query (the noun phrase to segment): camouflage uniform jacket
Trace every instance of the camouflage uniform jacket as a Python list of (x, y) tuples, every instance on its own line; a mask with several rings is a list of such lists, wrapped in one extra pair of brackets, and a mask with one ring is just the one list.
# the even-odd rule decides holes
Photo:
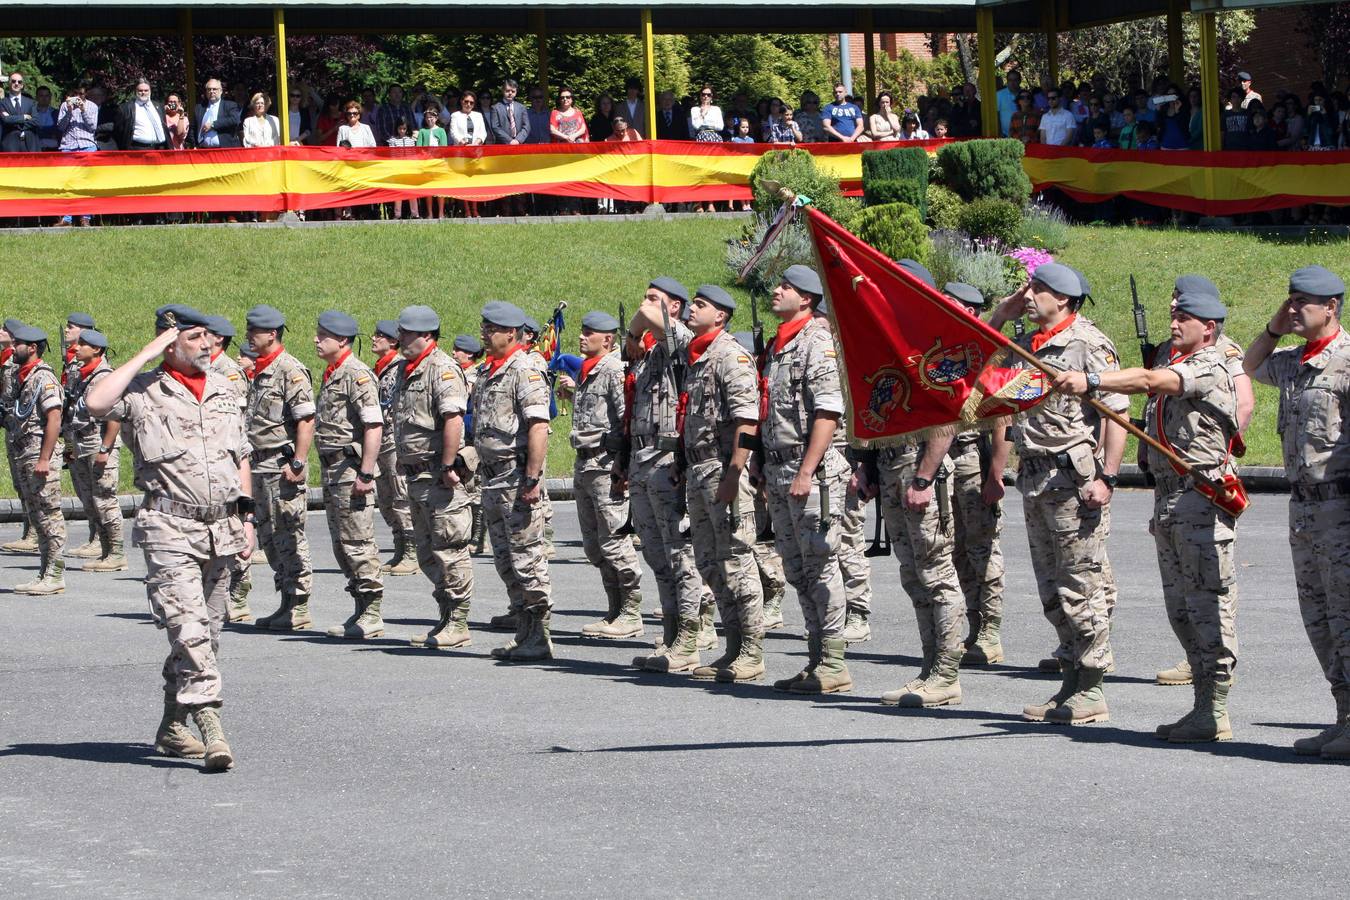
[(16, 371), (15, 382), (15, 399), (9, 410), (12, 420), (10, 432), (15, 458), (37, 457), (40, 453), (45, 427), (45, 416), (53, 409), (61, 409), (64, 403), (64, 392), (54, 371), (44, 360), (40, 362), (23, 378)]
[[(1149, 433), (1156, 438), (1161, 434), (1177, 453), (1205, 475), (1219, 477), (1234, 471), (1228, 445), (1237, 433), (1236, 394), (1224, 352), (1216, 346), (1203, 348), (1166, 366), (1181, 378), (1181, 395), (1156, 397), (1149, 403), (1153, 410), (1149, 424)], [(1163, 490), (1175, 490), (1182, 480), (1163, 455), (1149, 448), (1149, 467)], [(1160, 422), (1156, 411), (1160, 408), (1162, 413)]]
[[(69, 414), (63, 424), (63, 435), (68, 447), (76, 457), (81, 459), (97, 455), (103, 446), (103, 429), (101, 423), (88, 413), (85, 403), (85, 395), (93, 384), (113, 371), (106, 359), (100, 358), (96, 366), (87, 377), (80, 376), (81, 368), (76, 366), (67, 380), (66, 397)], [(120, 435), (114, 442), (114, 449), (121, 444)]]
[(484, 367), (475, 385), (473, 400), (474, 414), (473, 443), (484, 471), (484, 487), (491, 487), (496, 479), (507, 485), (513, 481), (511, 462), (523, 464), (527, 454), (529, 423), (549, 420), (549, 391), (545, 373), (534, 355), (517, 351), (493, 372), (490, 365)]
[[(813, 421), (818, 412), (843, 415), (844, 407), (836, 350), (831, 332), (821, 318), (810, 322), (781, 349), (775, 352), (772, 344), (766, 351), (767, 414), (761, 432), (764, 449), (773, 463), (775, 454), (802, 453), (809, 440)], [(834, 434), (833, 444), (842, 451), (845, 444), (845, 432), (842, 421)]]
[(278, 473), (287, 460), (281, 450), (295, 447), (297, 422), (315, 415), (316, 409), (310, 373), (298, 360), (283, 350), (266, 368), (255, 372), (250, 386), (248, 416), (248, 437), (254, 453), (253, 472)]
[(577, 386), (572, 417), (570, 444), (577, 452), (575, 470), (600, 469), (608, 470), (612, 462), (611, 454), (619, 449), (623, 433), (625, 410), (624, 383), (625, 374), (624, 365), (618, 352), (614, 350), (601, 358)]
[(363, 435), (368, 427), (383, 427), (383, 417), (374, 372), (364, 363), (349, 352), (331, 372), (326, 374), (318, 392), (315, 425), (315, 444), (326, 472), (346, 460), (352, 461), (339, 478), (325, 478), (332, 481), (354, 480), (361, 456)]
[(1256, 381), (1276, 387), (1280, 393), (1277, 430), (1281, 434), (1285, 469), (1291, 484), (1304, 485), (1350, 480), (1350, 430), (1346, 427), (1350, 402), (1350, 336), (1342, 329), (1325, 348), (1305, 362), (1301, 360), (1302, 346), (1274, 351), (1253, 374)]
[(662, 450), (656, 446), (658, 437), (666, 438), (673, 444), (678, 438), (677, 421), (680, 387), (675, 378), (675, 367), (680, 367), (692, 335), (683, 323), (672, 319), (670, 334), (674, 355), (670, 353), (664, 340), (658, 340), (632, 367), (634, 386), (630, 423), (630, 435), (633, 441), (633, 468), (640, 464), (653, 464), (671, 459), (670, 450)]
[(439, 466), (444, 448), (442, 428), (447, 417), (464, 414), (467, 404), (467, 387), (460, 365), (436, 347), (410, 371), (411, 361), (403, 360), (388, 368), (396, 371), (395, 397), (391, 416), (399, 466)]
[(729, 461), (734, 449), (735, 434), (739, 419), (758, 422), (760, 417), (759, 385), (754, 365), (746, 351), (730, 333), (723, 331), (716, 336), (696, 362), (690, 365), (686, 388), (688, 397), (682, 435), (686, 457), (691, 465), (713, 458)]

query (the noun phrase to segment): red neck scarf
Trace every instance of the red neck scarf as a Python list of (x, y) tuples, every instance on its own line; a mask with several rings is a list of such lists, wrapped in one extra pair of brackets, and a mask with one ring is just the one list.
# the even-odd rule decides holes
[(284, 352), (284, 346), (278, 346), (276, 350), (263, 357), (259, 357), (255, 362), (254, 368), (248, 377), (252, 380), (258, 376)]
[(162, 369), (171, 377), (187, 388), (200, 403), (203, 397), (207, 376), (205, 372), (188, 373), (173, 367), (167, 360), (162, 365)]
[(702, 335), (694, 337), (690, 342), (688, 350), (689, 361), (691, 365), (695, 364), (707, 350), (711, 344), (722, 331), (720, 327)]
[(486, 374), (488, 378), (492, 378), (515, 354), (526, 349), (526, 345), (517, 343), (510, 348), (500, 358), (488, 356)]
[(1040, 350), (1051, 338), (1070, 327), (1076, 319), (1076, 313), (1072, 313), (1057, 325), (1048, 330), (1041, 330), (1032, 335), (1031, 340), (1031, 351), (1036, 352)]
[(222, 350), (217, 350), (211, 353), (210, 359), (213, 364), (217, 360), (225, 352)]
[(93, 359), (88, 363), (81, 366), (79, 371), (81, 380), (87, 380), (88, 378), (100, 364), (103, 361), (101, 356)]
[(463, 371), (467, 371), (473, 368), (477, 363), (472, 359), (460, 363), (461, 368)]
[(77, 348), (74, 343), (65, 349), (65, 360), (68, 364), (73, 361), (75, 357)]
[(581, 364), (579, 382), (584, 382), (598, 363), (605, 357), (601, 354), (590, 358), (584, 359)]
[(8, 363), (13, 353), (12, 347), (0, 350), (0, 367)]
[(808, 309), (805, 314), (781, 324), (777, 330), (772, 349), (775, 354), (779, 352), (798, 335), (813, 318)]
[(397, 350), (390, 350), (381, 357), (375, 363), (374, 368), (377, 375), (382, 375), (383, 371), (397, 359), (399, 354)]
[(650, 351), (657, 343), (655, 336), (649, 332), (643, 334), (641, 342), (644, 350)]
[(20, 383), (24, 382), (35, 368), (39, 365), (41, 359), (35, 355), (30, 358), (28, 362), (21, 365), (17, 373)]
[(1340, 333), (1339, 326), (1336, 331), (1329, 336), (1315, 341), (1310, 341), (1305, 344), (1301, 354), (1301, 363), (1306, 363), (1326, 349), (1330, 344)]
[(404, 370), (404, 377), (405, 379), (414, 372), (423, 361), (435, 350), (437, 345), (434, 339), (425, 350), (416, 357), (408, 362)]
[(327, 366), (323, 374), (322, 381), (325, 383), (337, 368), (341, 366), (351, 354), (350, 348), (342, 353), (336, 361)]

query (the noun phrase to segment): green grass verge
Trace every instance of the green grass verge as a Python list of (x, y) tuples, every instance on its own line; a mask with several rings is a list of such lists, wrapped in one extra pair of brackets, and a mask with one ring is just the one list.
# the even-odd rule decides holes
[[(172, 228), (74, 230), (10, 236), (9, 253), (26, 264), (11, 268), (3, 314), (42, 326), (56, 340), (67, 312), (90, 311), (123, 359), (152, 337), (152, 309), (175, 300), (229, 316), (241, 326), (247, 308), (263, 301), (285, 310), (292, 327), (288, 348), (317, 373), (323, 368), (312, 350), (312, 325), (320, 311), (334, 306), (354, 314), (366, 328), (411, 303), (426, 303), (441, 312), (446, 343), (456, 332), (477, 332), (478, 311), (488, 299), (509, 299), (543, 320), (562, 298), (570, 304), (566, 345), (574, 348), (580, 314), (595, 307), (615, 312), (621, 299), (631, 312), (653, 274), (671, 273), (692, 287), (708, 281), (730, 287), (723, 242), (741, 229), (741, 223), (720, 218), (674, 221), (501, 225), (369, 225), (318, 229)], [(1135, 273), (1155, 337), (1165, 337), (1172, 278), (1183, 272), (1205, 272), (1219, 285), (1232, 312), (1228, 331), (1244, 344), (1257, 335), (1286, 290), (1288, 272), (1313, 261), (1350, 276), (1350, 242), (1285, 244), (1247, 235), (1085, 227), (1074, 229), (1074, 243), (1060, 258), (1088, 274), (1098, 303), (1085, 311), (1115, 339), (1126, 366), (1138, 362), (1127, 276)], [(1279, 460), (1274, 393), (1260, 388), (1246, 463), (1275, 465)], [(566, 418), (557, 419), (551, 441), (549, 472), (570, 474)], [(0, 495), (13, 496), (8, 470), (0, 473)], [(131, 469), (124, 458), (123, 485), (131, 490)], [(740, 313), (734, 327), (748, 329), (748, 315)]]

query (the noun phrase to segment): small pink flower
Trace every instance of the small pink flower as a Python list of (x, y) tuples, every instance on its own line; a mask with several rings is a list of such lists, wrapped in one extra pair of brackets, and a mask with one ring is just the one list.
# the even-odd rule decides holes
[(1021, 263), (1029, 276), (1033, 275), (1036, 269), (1041, 265), (1053, 261), (1053, 255), (1037, 248), (1021, 247), (1006, 253), (1007, 256)]

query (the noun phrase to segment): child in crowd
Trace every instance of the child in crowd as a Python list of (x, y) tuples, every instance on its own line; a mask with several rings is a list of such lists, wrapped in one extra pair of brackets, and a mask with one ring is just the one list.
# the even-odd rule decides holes
[[(417, 139), (410, 131), (410, 123), (406, 117), (399, 115), (395, 121), (393, 135), (389, 137), (387, 143), (389, 147), (401, 149), (412, 148), (417, 145)], [(394, 201), (392, 205), (393, 209), (392, 216), (396, 219), (402, 218), (402, 211), (405, 204), (409, 208), (409, 218), (420, 218), (419, 204), (416, 199)]]
[(1093, 140), (1091, 147), (1095, 149), (1114, 149), (1116, 145), (1109, 139), (1109, 121), (1104, 119), (1100, 119), (1092, 124), (1092, 134)]
[(732, 143), (756, 143), (750, 132), (751, 127), (751, 123), (748, 117), (741, 117), (736, 120), (735, 125), (735, 130), (731, 139)]

